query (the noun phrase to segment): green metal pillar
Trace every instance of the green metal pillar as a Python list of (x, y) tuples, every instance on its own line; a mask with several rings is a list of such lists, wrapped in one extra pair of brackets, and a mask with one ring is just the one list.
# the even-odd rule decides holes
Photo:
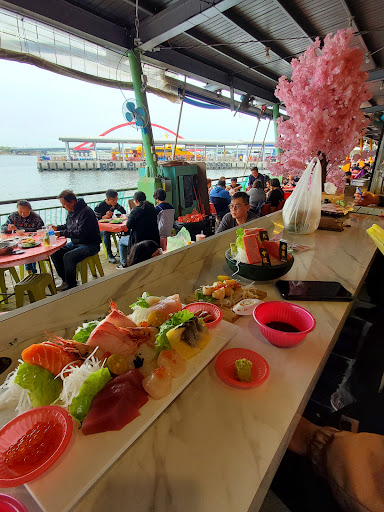
[(148, 106), (145, 89), (143, 86), (141, 61), (139, 48), (133, 50), (129, 50), (128, 55), (132, 79), (136, 102), (136, 107), (143, 107), (148, 116), (148, 123), (146, 127), (141, 130), (146, 164), (145, 169), (139, 169), (138, 189), (142, 191), (146, 194), (148, 200), (153, 202), (153, 194), (156, 189), (160, 187), (160, 177), (158, 177), (157, 157), (155, 151), (155, 147)]
[(150, 118), (145, 89), (143, 88), (141, 60), (140, 55), (140, 50), (137, 47), (133, 50), (129, 50), (128, 55), (133, 85), (137, 107), (143, 107), (148, 115), (148, 123), (146, 127), (142, 129), (142, 137), (145, 154), (147, 176), (151, 176), (153, 177), (157, 175), (157, 165), (156, 158), (154, 150), (154, 142)]
[[(276, 143), (278, 139), (277, 124), (277, 120), (279, 117), (279, 104), (274, 104), (273, 107), (273, 119), (274, 125), (275, 139)], [(279, 148), (277, 148), (277, 152), (282, 154), (282, 150)]]

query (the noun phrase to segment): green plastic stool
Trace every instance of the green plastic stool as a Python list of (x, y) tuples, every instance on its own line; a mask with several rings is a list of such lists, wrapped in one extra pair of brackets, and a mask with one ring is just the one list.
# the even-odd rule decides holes
[(43, 273), (39, 274), (31, 274), (27, 276), (21, 281), (15, 285), (15, 289), (16, 305), (17, 308), (22, 307), (24, 303), (24, 295), (26, 291), (28, 294), (30, 303), (46, 298), (45, 289), (46, 291), (47, 286), (53, 295), (57, 293), (56, 289), (55, 284), (52, 277), (50, 273)]
[[(117, 234), (112, 232), (111, 234), (116, 247), (117, 253), (118, 251), (118, 240), (116, 235)], [(102, 237), (102, 244), (105, 258), (108, 260), (108, 255), (106, 247), (104, 241), (104, 237)]]
[(4, 299), (4, 303), (8, 305), (7, 289), (5, 281), (5, 272), (8, 270), (16, 283), (17, 283), (21, 280), (20, 279), (15, 268), (14, 267), (11, 267), (7, 268), (0, 268), (0, 294), (2, 299)]
[[(40, 273), (47, 273), (52, 272), (50, 261), (49, 259), (45, 259), (45, 260), (38, 261), (37, 263), (39, 267)], [(25, 274), (25, 266), (23, 265), (19, 265), (19, 270), (20, 278), (23, 279)]]
[(88, 266), (90, 270), (93, 277), (97, 277), (96, 268), (98, 271), (100, 276), (103, 277), (104, 273), (102, 265), (100, 259), (98, 252), (96, 255), (88, 257), (83, 260), (77, 264), (76, 273), (76, 277), (80, 274), (82, 284), (88, 283)]

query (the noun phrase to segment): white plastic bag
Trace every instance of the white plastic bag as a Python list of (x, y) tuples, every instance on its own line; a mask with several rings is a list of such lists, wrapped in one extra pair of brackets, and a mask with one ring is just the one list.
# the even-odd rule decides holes
[(167, 238), (167, 252), (181, 248), (187, 246), (190, 242), (191, 244), (191, 237), (189, 231), (184, 227), (183, 226), (179, 232), (178, 232), (176, 236), (170, 237)]
[(318, 158), (314, 157), (311, 161), (302, 175), (293, 192), (286, 201), (283, 210), (283, 216), (284, 228), (288, 231), (301, 234), (309, 234), (315, 231), (318, 227), (321, 216), (321, 194), (322, 190), (321, 181), (321, 164)]

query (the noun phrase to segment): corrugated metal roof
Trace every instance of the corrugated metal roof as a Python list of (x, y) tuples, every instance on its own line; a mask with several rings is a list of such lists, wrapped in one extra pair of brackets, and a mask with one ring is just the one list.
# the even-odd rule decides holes
[[(229, 89), (233, 83), (235, 91), (241, 94), (248, 93), (270, 104), (276, 101), (273, 94), (277, 79), (283, 74), (289, 77), (291, 72), (290, 60), (304, 51), (310, 42), (317, 36), (322, 37), (352, 23), (357, 33), (353, 43), (364, 50), (369, 57), (362, 68), (375, 73), (375, 80), (372, 84), (373, 99), (370, 106), (384, 104), (384, 98), (380, 86), (384, 73), (380, 68), (384, 66), (384, 33), (382, 20), (383, 0), (277, 0), (156, 0), (139, 0), (139, 33), (145, 50), (144, 59), (166, 69), (172, 69), (217, 86)], [(135, 0), (58, 0), (48, 3), (43, 0), (0, 0), (0, 6), (7, 8), (12, 4), (15, 11), (66, 29), (105, 46), (126, 49), (129, 45), (129, 37), (135, 37)], [(269, 46), (269, 60), (265, 53)], [(151, 51), (155, 47), (160, 48), (158, 52)]]

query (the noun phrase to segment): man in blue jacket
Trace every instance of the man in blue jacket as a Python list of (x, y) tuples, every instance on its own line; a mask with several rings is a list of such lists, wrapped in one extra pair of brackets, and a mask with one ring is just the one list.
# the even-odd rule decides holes
[(217, 184), (211, 191), (209, 195), (210, 202), (214, 204), (217, 214), (218, 218), (221, 220), (226, 213), (229, 213), (229, 205), (231, 202), (231, 197), (229, 193), (225, 188), (226, 185), (224, 180), (219, 180)]
[(77, 199), (72, 190), (64, 190), (58, 197), (64, 209), (68, 211), (67, 222), (63, 225), (54, 227), (56, 236), (63, 236), (72, 240), (52, 255), (51, 257), (57, 272), (63, 283), (56, 289), (61, 290), (66, 290), (77, 286), (76, 275), (76, 265), (87, 257), (92, 256), (98, 253), (100, 249), (101, 239), (98, 222), (94, 211), (88, 207), (83, 199)]

